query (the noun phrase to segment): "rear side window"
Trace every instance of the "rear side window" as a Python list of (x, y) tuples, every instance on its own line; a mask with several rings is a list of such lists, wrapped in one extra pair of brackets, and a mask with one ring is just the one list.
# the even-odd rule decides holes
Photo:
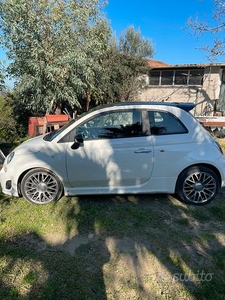
[(151, 134), (154, 135), (160, 135), (177, 134), (181, 134), (186, 133), (189, 131), (187, 129), (179, 119), (170, 113), (158, 111), (149, 111), (148, 113), (150, 125)]

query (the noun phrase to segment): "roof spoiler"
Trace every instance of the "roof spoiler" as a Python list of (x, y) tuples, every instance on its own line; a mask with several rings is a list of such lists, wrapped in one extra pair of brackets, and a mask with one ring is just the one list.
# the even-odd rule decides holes
[(197, 105), (193, 103), (177, 102), (172, 102), (171, 104), (172, 106), (176, 106), (188, 112), (193, 109), (193, 108)]
[(107, 106), (119, 106), (128, 104), (129, 105), (146, 105), (144, 104), (151, 105), (158, 105), (171, 106), (175, 106), (188, 112), (192, 110), (196, 105), (195, 103), (181, 102), (176, 102), (154, 101), (141, 101), (135, 102), (136, 101), (132, 102), (124, 102), (114, 103)]
[(159, 101), (161, 102), (155, 101), (146, 101), (144, 102), (143, 100), (143, 104), (147, 104), (145, 103), (152, 105), (157, 105), (174, 106), (179, 107), (179, 108), (184, 110), (188, 112), (192, 110), (196, 105), (195, 103), (181, 102), (169, 102)]

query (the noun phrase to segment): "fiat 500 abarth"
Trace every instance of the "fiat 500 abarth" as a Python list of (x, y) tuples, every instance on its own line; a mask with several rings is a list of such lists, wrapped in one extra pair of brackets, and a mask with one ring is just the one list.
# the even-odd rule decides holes
[(6, 157), (0, 173), (0, 180), (3, 193), (14, 196), (23, 197), (30, 202), (38, 204), (45, 204), (57, 200), (63, 196), (109, 194), (146, 194), (157, 193), (176, 194), (183, 202), (195, 204), (206, 204), (215, 198), (220, 188), (225, 185), (225, 157), (218, 143), (191, 114), (194, 104), (188, 103), (140, 102), (128, 103), (124, 102), (96, 108), (82, 115), (57, 131), (51, 132), (31, 139), (21, 144)]

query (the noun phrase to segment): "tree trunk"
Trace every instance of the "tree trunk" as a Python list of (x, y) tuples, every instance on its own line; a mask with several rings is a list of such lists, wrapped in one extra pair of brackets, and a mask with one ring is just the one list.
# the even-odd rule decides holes
[(86, 104), (86, 111), (88, 111), (90, 106), (91, 98), (91, 91), (89, 91), (91, 90), (87, 91)]

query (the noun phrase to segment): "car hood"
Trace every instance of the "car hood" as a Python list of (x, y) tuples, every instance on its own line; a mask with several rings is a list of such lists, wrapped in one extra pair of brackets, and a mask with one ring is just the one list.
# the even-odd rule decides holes
[(42, 135), (34, 138), (32, 138), (24, 142), (14, 149), (14, 150), (18, 156), (19, 155), (31, 153), (36, 153), (41, 151), (46, 145), (46, 143), (50, 143), (48, 142), (43, 140), (44, 135)]

